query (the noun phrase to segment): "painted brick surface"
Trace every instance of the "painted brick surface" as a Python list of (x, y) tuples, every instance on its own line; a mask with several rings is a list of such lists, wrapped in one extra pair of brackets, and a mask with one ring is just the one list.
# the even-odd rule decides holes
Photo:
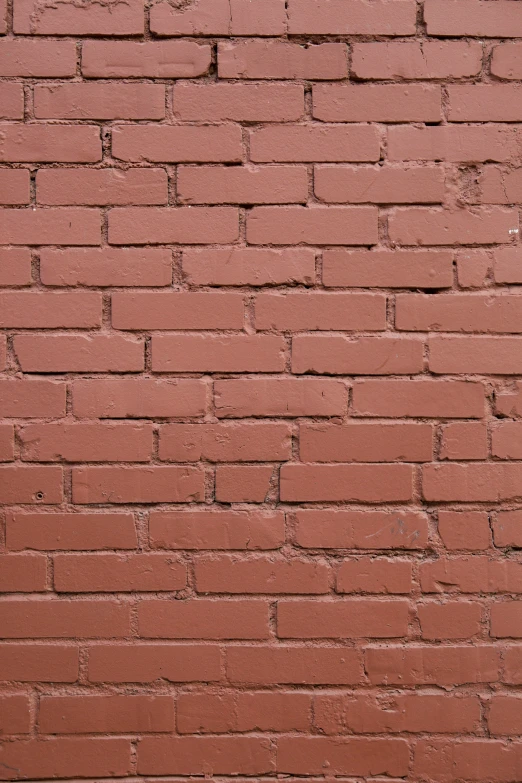
[(522, 177), (522, 1), (514, 0), (0, 0), (0, 780), (108, 780), (331, 781), (357, 783), (521, 783), (522, 771), (522, 249), (519, 232)]

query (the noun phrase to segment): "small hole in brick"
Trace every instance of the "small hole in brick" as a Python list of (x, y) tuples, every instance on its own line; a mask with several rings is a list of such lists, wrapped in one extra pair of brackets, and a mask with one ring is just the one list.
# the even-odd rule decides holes
[(44, 498), (44, 493), (40, 491), (37, 491), (35, 495), (36, 500), (43, 500)]

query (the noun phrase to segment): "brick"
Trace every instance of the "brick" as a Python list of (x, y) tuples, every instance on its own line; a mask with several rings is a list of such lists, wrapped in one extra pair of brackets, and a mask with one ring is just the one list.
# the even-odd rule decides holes
[(514, 511), (499, 511), (493, 519), (492, 523), (493, 537), (495, 546), (505, 547), (522, 548), (522, 538), (520, 525), (522, 518), (520, 511), (516, 510)]
[(512, 42), (511, 43), (498, 45), (493, 48), (490, 65), (491, 73), (496, 76), (503, 79), (518, 79), (522, 78), (521, 51), (520, 43)]
[(31, 283), (31, 257), (29, 248), (10, 247), (12, 248), (0, 248), (0, 286), (23, 286)]
[(145, 553), (134, 555), (113, 555), (109, 554), (81, 555), (58, 555), (53, 558), (54, 574), (54, 587), (57, 592), (104, 592), (165, 591), (182, 590), (186, 585), (186, 567), (179, 562), (156, 553)]
[(330, 84), (313, 86), (313, 117), (328, 122), (438, 122), (441, 118), (441, 93), (439, 87), (428, 85), (382, 85)]
[(199, 0), (197, 7), (185, 6), (172, 6), (166, 2), (161, 2), (151, 8), (150, 23), (152, 34), (168, 36), (228, 35), (230, 31), (230, 6), (227, 0)]
[(423, 466), (423, 494), (425, 499), (429, 501), (436, 500), (442, 501), (451, 500), (470, 502), (509, 500), (519, 498), (521, 494), (520, 483), (522, 476), (522, 466), (517, 463), (475, 463), (473, 464), (432, 464)]
[(305, 123), (298, 125), (276, 125), (253, 130), (250, 135), (250, 159), (255, 162), (315, 162), (374, 161), (379, 160), (380, 150), (379, 138), (376, 128), (368, 125), (321, 125), (310, 123)]
[(422, 563), (420, 567), (420, 581), (423, 592), (432, 593), (446, 592), (457, 593), (522, 593), (522, 580), (518, 562), (507, 560), (493, 560), (485, 556), (471, 556), (448, 559), (441, 558), (435, 561)]
[(0, 726), (3, 735), (14, 734), (26, 734), (30, 733), (31, 722), (30, 703), (28, 696), (22, 693), (0, 694)]
[(14, 428), (12, 424), (0, 424), (0, 462), (10, 462), (14, 460)]
[(260, 503), (265, 502), (272, 487), (273, 481), (277, 481), (277, 473), (274, 467), (270, 465), (221, 465), (216, 467), (215, 486), (215, 492), (216, 500), (220, 502), (253, 502)]
[(86, 119), (103, 120), (126, 119), (142, 120), (147, 119), (162, 119), (165, 115), (165, 88), (161, 85), (123, 83), (113, 84), (79, 83), (56, 85), (42, 85), (34, 88), (34, 105), (35, 117), (42, 119)]
[(152, 364), (154, 372), (222, 372), (226, 373), (245, 372), (281, 372), (284, 366), (284, 339), (276, 335), (255, 334), (251, 335), (239, 334), (235, 335), (157, 335), (152, 338)]
[(211, 61), (211, 50), (209, 45), (188, 41), (148, 41), (142, 42), (132, 41), (86, 40), (82, 47), (82, 73), (84, 77), (119, 78), (189, 78), (207, 74)]
[(393, 161), (441, 161), (471, 163), (490, 161), (505, 162), (517, 157), (517, 149), (520, 142), (520, 131), (518, 127), (501, 125), (475, 126), (471, 125), (459, 127), (450, 124), (445, 126), (416, 128), (412, 126), (389, 127), (388, 132), (388, 160)]
[(452, 775), (471, 780), (478, 780), (485, 776), (495, 781), (508, 781), (518, 776), (522, 763), (522, 746), (519, 742), (507, 745), (502, 741), (482, 739), (446, 743), (421, 740), (417, 746), (414, 765), (414, 774), (421, 776), (430, 776), (440, 780), (450, 780)]
[(491, 276), (491, 254), (489, 251), (473, 249), (465, 249), (457, 252), (456, 258), (457, 266), (457, 274), (458, 282), (461, 288), (482, 288), (487, 286), (488, 280)]
[(101, 326), (102, 310), (102, 301), (99, 294), (92, 292), (31, 292), (5, 291), (0, 293), (0, 327), (5, 328), (43, 329), (72, 328), (95, 328)]
[(291, 206), (287, 207), (254, 207), (247, 218), (247, 242), (254, 244), (273, 244), (278, 245), (303, 243), (312, 245), (373, 244), (377, 243), (377, 214), (374, 207), (358, 207)]
[(360, 738), (296, 737), (282, 737), (278, 744), (278, 772), (300, 774), (306, 773), (321, 774), (326, 757), (329, 762), (329, 767), (334, 775), (363, 776), (371, 774), (398, 775), (406, 775), (409, 764), (409, 746), (407, 740), (390, 738), (382, 739)]
[(130, 635), (130, 619), (129, 608), (116, 601), (106, 600), (93, 601), (89, 600), (73, 601), (63, 598), (52, 599), (29, 599), (23, 600), (11, 599), (3, 600), (0, 604), (0, 616), (2, 620), (3, 634), (4, 638), (63, 638), (74, 637), (87, 638), (110, 637), (124, 637)]
[(295, 417), (304, 416), (325, 417), (345, 414), (347, 406), (347, 392), (342, 382), (329, 379), (299, 378), (280, 378), (219, 380), (214, 382), (216, 415), (223, 417)]
[(72, 385), (73, 409), (75, 416), (82, 418), (148, 418), (194, 417), (202, 416), (205, 412), (206, 384), (198, 379), (175, 379), (162, 381), (155, 378), (110, 378), (97, 380), (76, 380)]
[(476, 76), (480, 73), (482, 62), (482, 46), (478, 43), (462, 41), (423, 41), (422, 43), (410, 41), (408, 42), (383, 42), (355, 43), (352, 48), (351, 70), (357, 78), (373, 80), (440, 79), (446, 79)]
[(495, 394), (495, 413), (501, 416), (506, 416), (514, 418), (520, 416), (522, 409), (522, 384), (519, 382), (515, 382), (511, 389), (504, 392), (501, 390)]
[(85, 504), (106, 503), (145, 503), (202, 501), (204, 497), (204, 477), (200, 468), (190, 467), (185, 468), (165, 466), (137, 467), (83, 467), (73, 468), (72, 480), (73, 488), (73, 502)]
[(24, 682), (50, 682), (73, 683), (78, 679), (79, 655), (78, 647), (73, 644), (33, 644), (5, 643), (0, 645), (0, 667), (4, 680)]
[(131, 745), (129, 740), (123, 738), (50, 738), (43, 741), (36, 739), (25, 740), (3, 743), (0, 750), (1, 763), (8, 769), (19, 769), (24, 778), (69, 778), (81, 775), (104, 777), (108, 775), (124, 776), (129, 773), (131, 766)]
[(494, 85), (449, 85), (448, 92), (450, 101), (448, 118), (452, 121), (460, 122), (475, 121), (517, 121), (522, 119), (522, 114), (518, 108), (521, 93), (518, 85), (506, 85), (496, 84)]
[(39, 6), (36, 0), (19, 0), (14, 12), (13, 29), (16, 34), (45, 35), (78, 35), (83, 36), (94, 35), (111, 36), (142, 35), (144, 30), (143, 7), (137, 0), (130, 0), (127, 4), (114, 7), (110, 4), (79, 5), (67, 4), (64, 9), (47, 5)]
[(520, 734), (520, 699), (515, 696), (505, 696), (499, 695), (493, 697), (490, 704), (487, 720), (489, 730), (492, 735), (510, 735), (514, 733)]
[(278, 40), (250, 40), (235, 42), (218, 42), (218, 74), (219, 78), (244, 79), (303, 79), (316, 80), (345, 78), (348, 74), (347, 55), (346, 45), (341, 43), (325, 43), (305, 47), (301, 45)]
[(90, 683), (151, 683), (160, 678), (169, 682), (211, 682), (221, 680), (219, 647), (215, 645), (194, 645), (140, 643), (121, 646), (97, 644), (89, 648), (88, 677)]
[(299, 546), (307, 548), (346, 549), (402, 549), (411, 550), (422, 549), (426, 546), (428, 538), (428, 522), (425, 514), (402, 509), (393, 512), (372, 510), (362, 511), (348, 511), (340, 509), (313, 510), (307, 509), (300, 509), (295, 512), (296, 522), (296, 542)]
[(112, 325), (115, 329), (138, 330), (144, 329), (187, 330), (242, 329), (244, 321), (244, 295), (237, 293), (222, 293), (192, 292), (164, 292), (114, 293), (111, 298), (111, 315)]
[(50, 335), (17, 335), (14, 340), (15, 350), (23, 372), (123, 372), (142, 371), (144, 362), (143, 353), (144, 346), (141, 340), (116, 334), (102, 334), (91, 336), (60, 334)]
[(319, 684), (342, 685), (359, 683), (361, 679), (361, 661), (359, 651), (354, 648), (315, 645), (301, 646), (243, 646), (231, 646), (227, 651), (227, 676), (232, 683), (257, 685), (262, 684)]
[(384, 602), (370, 599), (347, 599), (340, 601), (319, 601), (309, 600), (277, 601), (277, 634), (279, 638), (359, 638), (363, 637), (376, 638), (388, 638), (407, 636), (408, 620), (408, 602), (400, 600)]
[(174, 701), (172, 697), (164, 695), (83, 695), (79, 696), (43, 696), (40, 701), (39, 722), (40, 731), (45, 734), (115, 733), (170, 732), (174, 727)]
[(370, 9), (367, 4), (358, 0), (352, 0), (348, 3), (338, 0), (334, 2), (325, 2), (325, 0), (289, 0), (289, 33), (294, 34), (305, 34), (396, 35), (413, 35), (415, 31), (415, 6), (408, 0), (400, 0), (392, 3), (387, 0), (380, 0), (375, 8)]
[(255, 301), (255, 318), (256, 328), (260, 330), (292, 331), (311, 330), (359, 330), (370, 331), (384, 329), (386, 324), (386, 302), (383, 296), (372, 294), (339, 294), (308, 292), (282, 295), (272, 294), (260, 294)]
[(303, 462), (384, 462), (400, 461), (421, 462), (432, 460), (432, 444), (433, 434), (431, 425), (412, 423), (361, 423), (357, 422), (343, 425), (331, 424), (301, 424), (299, 431), (299, 455)]
[(374, 684), (397, 685), (402, 687), (410, 685), (427, 685), (452, 686), (476, 683), (491, 683), (499, 681), (499, 672), (500, 656), (499, 651), (490, 645), (470, 646), (455, 645), (423, 646), (419, 645), (411, 646), (390, 645), (386, 647), (368, 647), (365, 651), (366, 668), (370, 682)]
[(154, 511), (150, 512), (149, 529), (151, 547), (160, 549), (215, 550), (268, 550), (281, 548), (285, 540), (284, 515), (282, 511), (230, 511), (222, 510), (200, 511)]
[(294, 284), (312, 285), (315, 280), (315, 252), (308, 248), (286, 248), (282, 249), (260, 248), (234, 248), (220, 249), (204, 247), (184, 250), (182, 260), (183, 272), (187, 282), (193, 285), (226, 286), (241, 286), (245, 285), (256, 286)]
[(199, 558), (195, 561), (195, 576), (196, 588), (199, 593), (268, 594), (286, 593), (291, 594), (317, 594), (329, 592), (329, 569), (325, 563), (315, 561), (311, 562), (294, 558), (288, 561), (265, 556), (249, 557), (241, 560), (234, 556), (223, 555), (211, 557)]
[(173, 95), (174, 114), (180, 121), (204, 121), (217, 122), (226, 120), (245, 122), (284, 122), (300, 120), (304, 112), (304, 88), (298, 84), (238, 84), (215, 83), (199, 84), (182, 82), (174, 86)]
[(467, 639), (477, 635), (481, 629), (481, 622), (483, 618), (483, 609), (480, 604), (466, 601), (455, 601), (442, 604), (428, 603), (417, 606), (422, 638), (427, 640), (442, 639)]
[(17, 513), (9, 514), (6, 520), (6, 537), (7, 549), (15, 551), (29, 549), (41, 551), (78, 550), (133, 549), (138, 545), (133, 516), (128, 513)]
[(217, 124), (205, 126), (177, 125), (172, 127), (167, 125), (131, 125), (115, 126), (112, 132), (112, 152), (114, 157), (123, 161), (178, 162), (240, 162), (242, 154), (241, 127), (231, 124)]
[(493, 7), (483, 0), (426, 0), (424, 12), (428, 35), (495, 37), (514, 37), (522, 34), (522, 10), (515, 4), (501, 0), (499, 7)]
[[(516, 204), (522, 195), (522, 168), (517, 168), (508, 170), (491, 165), (484, 167), (483, 171), (479, 180), (480, 192), (479, 200), (483, 203), (504, 204)], [(517, 250), (514, 248), (507, 248), (504, 250)]]
[(3, 205), (23, 205), (30, 203), (30, 175), (29, 171), (22, 169), (0, 169), (0, 203)]
[(521, 680), (521, 653), (522, 651), (520, 645), (511, 645), (505, 648), (504, 658), (505, 664), (503, 678), (503, 682), (510, 684), (520, 684)]
[(444, 195), (444, 174), (437, 168), (420, 167), (403, 169), (388, 167), (357, 167), (327, 165), (314, 167), (314, 192), (318, 199), (324, 202), (337, 203), (431, 203), (442, 202)]
[(47, 561), (43, 555), (23, 554), (5, 554), (0, 556), (0, 590), (5, 593), (10, 592), (38, 592), (45, 591), (47, 586)]
[(510, 601), (504, 602), (496, 602), (491, 605), (490, 609), (491, 637), (509, 637), (518, 638), (522, 636), (521, 626), (522, 610), (522, 601)]
[(443, 426), (439, 455), (439, 459), (458, 460), (485, 460), (488, 456), (488, 451), (487, 430), (486, 425), (480, 422), (454, 422)]
[(292, 372), (297, 373), (312, 373), (347, 375), (389, 375), (412, 374), (423, 371), (423, 344), (420, 340), (397, 336), (369, 336), (321, 335), (307, 334), (292, 337)]
[(243, 166), (231, 167), (204, 166), (190, 167), (179, 166), (177, 176), (177, 190), (180, 203), (191, 204), (267, 204), (306, 203), (308, 196), (308, 176), (305, 166), (265, 166), (248, 168)]
[(230, 0), (230, 31), (232, 35), (257, 35), (261, 36), (282, 35), (286, 30), (286, 6), (284, 0), (266, 0), (262, 8), (256, 0)]
[(389, 379), (385, 380), (357, 380), (353, 388), (353, 408), (356, 415), (385, 417), (430, 418), (482, 418), (485, 412), (484, 405), (484, 388), (482, 384), (465, 381), (439, 380), (421, 380), (413, 381)]
[(3, 417), (12, 418), (55, 417), (65, 415), (66, 389), (65, 384), (51, 380), (18, 378), (1, 378), (0, 383), (0, 401)]
[(407, 288), (434, 289), (451, 287), (453, 281), (452, 262), (452, 254), (447, 252), (417, 251), (349, 251), (337, 249), (323, 251), (323, 284), (328, 287), (360, 287)]
[(63, 498), (63, 472), (61, 467), (55, 466), (22, 466), (16, 465), (10, 466), (0, 465), (0, 502), (7, 505), (14, 504), (60, 503)]
[(172, 280), (172, 260), (170, 250), (159, 248), (73, 248), (61, 249), (45, 248), (40, 251), (40, 275), (42, 284), (52, 286), (87, 286), (106, 287), (117, 286), (121, 287), (132, 286), (163, 286), (170, 285)]
[(24, 99), (23, 86), (21, 83), (7, 82), (0, 83), (0, 102), (1, 100), (0, 117), (3, 119), (23, 119), (24, 115)]
[(402, 560), (394, 560), (382, 558), (371, 559), (367, 558), (354, 558), (342, 562), (337, 572), (336, 581), (336, 592), (341, 593), (353, 593), (398, 594), (409, 593), (412, 588), (412, 567), (410, 562)]
[(27, 38), (22, 39), (10, 38), (0, 41), (0, 75), (6, 77), (63, 77), (74, 76), (76, 72), (76, 49), (74, 41), (52, 41)]
[(252, 423), (232, 422), (215, 424), (168, 424), (160, 427), (159, 436), (159, 458), (164, 461), (183, 462), (196, 462), (201, 460), (216, 462), (280, 461), (291, 458), (291, 428), (285, 423), (259, 422)]
[(0, 133), (2, 142), (0, 146), (0, 160), (4, 162), (77, 162), (88, 163), (100, 161), (102, 156), (100, 130), (98, 126), (88, 125), (77, 126), (71, 125), (37, 124), (24, 126), (20, 124), (0, 124)]
[(163, 169), (101, 169), (97, 170), (76, 168), (69, 169), (44, 169), (39, 171), (36, 178), (37, 200), (38, 204), (61, 205), (86, 205), (93, 206), (137, 204), (167, 204), (167, 175)]
[(520, 323), (522, 315), (522, 297), (501, 295), (501, 296), (465, 294), (455, 296), (439, 294), (436, 297), (410, 294), (396, 296), (396, 328), (400, 330), (413, 331), (483, 332), (502, 333), (515, 333), (521, 330)]
[(442, 511), (438, 511), (438, 532), (446, 549), (451, 550), (479, 551), (489, 548), (491, 543), (491, 532), (487, 513), (476, 511)]
[(198, 244), (234, 242), (238, 239), (239, 233), (238, 210), (230, 207), (180, 207), (176, 208), (162, 207), (128, 207), (112, 209), (109, 214), (109, 243), (114, 244)]
[(94, 209), (87, 209), (79, 207), (69, 208), (3, 209), (0, 219), (0, 239), (4, 244), (23, 245), (96, 245), (100, 243), (101, 235), (101, 224), (99, 211)]
[(138, 607), (138, 621), (140, 637), (145, 638), (209, 639), (265, 639), (269, 636), (268, 617), (268, 605), (265, 601), (249, 600), (192, 599), (185, 601), (143, 600)]
[(203, 774), (205, 769), (211, 768), (215, 774), (227, 774), (232, 773), (250, 775), (271, 772), (274, 768), (269, 740), (257, 737), (176, 737), (172, 738), (144, 738), (139, 744), (137, 774), (178, 774), (182, 775)]
[(398, 210), (389, 217), (389, 230), (391, 241), (406, 245), (445, 245), (449, 244), (464, 245), (508, 243), (511, 237), (510, 231), (518, 227), (518, 217), (510, 210), (497, 207), (485, 208), (472, 212), (466, 211), (450, 212), (445, 210), (413, 207)]
[(317, 464), (302, 465), (297, 464), (287, 464), (282, 466), (280, 475), (281, 485), (280, 495), (282, 500), (292, 502), (301, 501), (347, 501), (369, 503), (410, 501), (412, 495), (412, 467), (404, 464), (386, 465), (354, 464), (323, 465)]
[(519, 337), (499, 337), (477, 336), (455, 337), (438, 336), (429, 339), (428, 343), (430, 355), (429, 362), (430, 371), (437, 374), (446, 373), (479, 373), (496, 375), (515, 374), (521, 371), (522, 364), (521, 341)]
[(520, 439), (522, 432), (522, 422), (516, 422), (500, 422), (492, 427), (491, 433), (492, 441), (492, 456), (508, 460), (516, 460), (522, 458), (522, 445)]

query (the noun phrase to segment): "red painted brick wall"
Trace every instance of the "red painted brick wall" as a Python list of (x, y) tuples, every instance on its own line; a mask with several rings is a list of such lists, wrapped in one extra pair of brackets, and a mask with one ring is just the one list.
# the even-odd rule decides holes
[(520, 783), (522, 776), (522, 347), (522, 253), (517, 228), (522, 176), (522, 6), (517, 0), (82, 0), (16, 0), (3, 11), (0, 45), (0, 186), (4, 208), (0, 214), (0, 501), (3, 505), (0, 547), (0, 779), (227, 778), (341, 778), (345, 781)]

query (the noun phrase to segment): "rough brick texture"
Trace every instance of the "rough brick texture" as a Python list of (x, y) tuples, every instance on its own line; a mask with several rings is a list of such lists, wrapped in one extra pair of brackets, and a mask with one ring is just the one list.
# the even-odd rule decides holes
[(399, 783), (520, 783), (522, 777), (522, 247), (518, 228), (522, 194), (522, 0), (0, 0), (0, 705), (0, 780), (165, 781)]

